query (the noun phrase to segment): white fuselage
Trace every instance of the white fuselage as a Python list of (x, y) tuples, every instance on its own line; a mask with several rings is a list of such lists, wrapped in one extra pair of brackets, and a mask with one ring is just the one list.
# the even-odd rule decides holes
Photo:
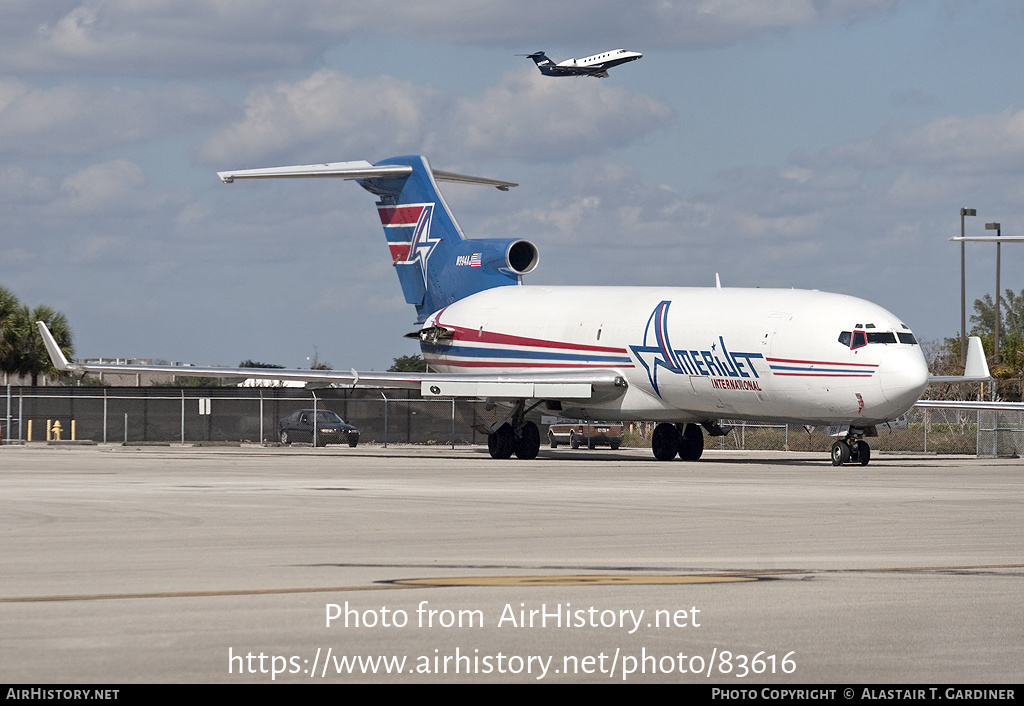
[(556, 371), (613, 370), (629, 383), (625, 394), (604, 403), (568, 403), (563, 413), (591, 419), (641, 420), (686, 422), (725, 418), (869, 427), (901, 416), (917, 401), (929, 378), (926, 363), (909, 329), (887, 310), (855, 297), (805, 290), (716, 288), (511, 286), (490, 289), (465, 298), (432, 315), (425, 324), (450, 331), (449, 338), (422, 344), (425, 360), (438, 372), (475, 374)]
[(556, 66), (562, 68), (570, 69), (581, 68), (601, 68), (606, 70), (643, 57), (641, 53), (618, 49), (585, 57), (580, 59), (574, 58), (559, 62)]

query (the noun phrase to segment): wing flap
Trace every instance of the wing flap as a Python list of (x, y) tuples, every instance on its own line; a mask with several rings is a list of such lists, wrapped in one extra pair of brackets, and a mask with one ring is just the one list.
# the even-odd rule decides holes
[(425, 397), (462, 397), (512, 399), (557, 399), (561, 400), (578, 399), (590, 400), (593, 396), (593, 387), (591, 383), (576, 382), (552, 383), (508, 380), (504, 381), (470, 380), (438, 380), (424, 379), (421, 384), (421, 394)]

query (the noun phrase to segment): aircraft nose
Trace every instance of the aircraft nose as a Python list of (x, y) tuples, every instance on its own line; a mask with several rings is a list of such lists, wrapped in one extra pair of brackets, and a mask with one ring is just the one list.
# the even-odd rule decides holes
[(900, 344), (886, 351), (879, 366), (879, 377), (883, 395), (892, 405), (900, 410), (897, 415), (903, 413), (917, 402), (927, 385), (929, 373), (920, 347)]

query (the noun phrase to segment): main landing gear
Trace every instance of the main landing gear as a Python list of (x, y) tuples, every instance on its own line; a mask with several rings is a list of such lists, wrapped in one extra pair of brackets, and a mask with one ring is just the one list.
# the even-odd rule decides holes
[(508, 459), (514, 454), (517, 458), (527, 460), (536, 458), (539, 452), (540, 444), (540, 433), (536, 424), (525, 419), (526, 410), (524, 401), (520, 401), (515, 406), (508, 421), (504, 422), (488, 435), (488, 450), (492, 458), (499, 459)]
[(853, 436), (848, 436), (847, 438), (835, 441), (831, 449), (831, 458), (833, 466), (840, 466), (848, 464), (859, 464), (863, 466), (869, 465), (870, 457), (870, 448), (864, 440)]
[(683, 424), (659, 423), (655, 428), (652, 437), (652, 450), (656, 459), (660, 461), (670, 461), (678, 454), (680, 459), (686, 461), (696, 461), (701, 457), (704, 446), (704, 437), (700, 426), (696, 424)]
[(496, 430), (488, 436), (488, 449), (492, 458), (499, 459), (508, 459), (514, 454), (517, 458), (527, 460), (536, 458), (539, 452), (540, 444), (540, 436), (538, 426), (533, 422), (527, 421), (522, 424), (517, 434), (512, 424), (507, 422), (503, 424)]

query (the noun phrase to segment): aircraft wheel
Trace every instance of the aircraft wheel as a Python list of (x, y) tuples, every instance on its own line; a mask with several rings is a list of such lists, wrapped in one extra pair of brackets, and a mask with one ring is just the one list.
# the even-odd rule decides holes
[(571, 431), (570, 434), (570, 447), (573, 449), (579, 449), (579, 442), (576, 437), (575, 432)]
[(513, 453), (514, 440), (512, 427), (508, 423), (504, 424), (488, 436), (488, 449), (492, 458), (499, 459), (509, 459)]
[(660, 461), (671, 461), (675, 456), (679, 447), (680, 436), (677, 428), (674, 424), (664, 423), (659, 423), (655, 428), (652, 438), (652, 450), (656, 459)]
[(536, 424), (532, 422), (526, 422), (522, 428), (520, 437), (514, 440), (514, 452), (517, 458), (527, 460), (536, 458), (539, 452), (540, 442), (540, 437), (539, 430)]
[(290, 440), (287, 431), (281, 431), (279, 435), (279, 440), (282, 445), (290, 445)]
[(870, 461), (870, 448), (866, 442), (862, 440), (856, 441), (857, 447), (857, 453), (859, 462), (862, 466), (866, 466)]
[(558, 446), (557, 442), (553, 433), (549, 429), (548, 434), (548, 439), (550, 448), (554, 449)]
[(841, 440), (834, 442), (831, 451), (832, 466), (840, 466), (849, 462), (851, 457), (851, 450), (849, 444), (845, 441)]
[(683, 433), (679, 444), (678, 453), (681, 460), (686, 461), (696, 461), (701, 457), (704, 447), (704, 435), (699, 425), (695, 424), (687, 424)]

